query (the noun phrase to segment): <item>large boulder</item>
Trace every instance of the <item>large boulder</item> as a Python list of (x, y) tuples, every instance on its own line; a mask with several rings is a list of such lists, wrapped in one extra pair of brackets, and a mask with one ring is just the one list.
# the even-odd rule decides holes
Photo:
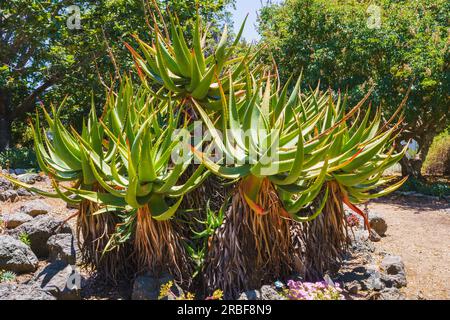
[(38, 260), (36, 256), (29, 247), (20, 241), (10, 236), (6, 235), (0, 235), (0, 270), (4, 270), (11, 271), (18, 273), (26, 273), (35, 271), (38, 265)]
[(49, 260), (53, 262), (56, 261), (62, 261), (68, 264), (75, 265), (77, 256), (77, 243), (75, 237), (71, 234), (58, 234), (51, 236), (48, 240), (47, 244), (49, 252)]
[(51, 207), (45, 202), (42, 200), (33, 200), (28, 202), (24, 205), (19, 208), (20, 212), (27, 214), (33, 217), (46, 214), (51, 211)]
[(369, 221), (371, 229), (375, 231), (378, 235), (382, 237), (385, 236), (388, 226), (384, 218), (383, 218), (379, 216), (374, 216), (370, 217)]
[[(161, 277), (157, 277), (150, 275), (146, 275), (137, 277), (134, 282), (132, 294), (132, 300), (158, 300), (162, 286), (170, 282), (174, 283), (171, 290), (176, 297), (182, 296), (183, 292), (181, 288), (175, 284), (175, 280), (171, 275), (167, 274), (163, 274)], [(171, 296), (163, 299), (164, 300), (173, 300), (176, 298)]]
[(62, 261), (57, 261), (39, 269), (32, 280), (30, 281), (33, 286), (53, 296), (58, 300), (77, 300), (81, 299), (80, 292), (81, 277), (74, 268)]
[(24, 284), (8, 283), (0, 283), (0, 300), (55, 300), (57, 299), (50, 294), (33, 286), (28, 285)]
[(56, 234), (65, 233), (72, 233), (72, 232), (69, 226), (61, 220), (48, 215), (43, 215), (37, 217), (29, 222), (23, 224), (15, 229), (7, 231), (9, 234), (17, 238), (22, 234), (28, 234), (31, 244), (31, 248), (36, 255), (40, 258), (47, 258), (49, 253), (47, 243), (48, 239), (52, 236)]
[(6, 228), (9, 229), (13, 229), (23, 224), (32, 220), (32, 217), (26, 214), (19, 212), (18, 213), (12, 214), (4, 214), (0, 216), (0, 220), (4, 223)]

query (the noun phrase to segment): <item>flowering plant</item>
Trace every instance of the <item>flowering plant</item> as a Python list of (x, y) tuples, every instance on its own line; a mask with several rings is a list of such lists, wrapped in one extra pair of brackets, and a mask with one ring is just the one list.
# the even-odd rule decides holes
[(358, 227), (360, 225), (360, 221), (358, 217), (354, 214), (351, 214), (347, 216), (347, 222), (350, 227)]
[(212, 296), (206, 298), (205, 300), (223, 300), (223, 295), (224, 295), (222, 290), (216, 290), (213, 294)]
[(303, 282), (290, 280), (288, 283), (288, 287), (285, 292), (287, 299), (292, 300), (343, 300), (344, 298), (342, 294), (341, 295), (342, 290), (338, 284), (333, 285), (335, 286), (330, 285), (325, 282), (315, 282), (317, 283)]
[(171, 280), (165, 284), (161, 286), (159, 297), (158, 299), (161, 300), (165, 298), (172, 298), (175, 300), (193, 300), (195, 299), (195, 295), (189, 292), (185, 294), (186, 293), (184, 293), (179, 296), (176, 295), (172, 290), (172, 288), (174, 284)]

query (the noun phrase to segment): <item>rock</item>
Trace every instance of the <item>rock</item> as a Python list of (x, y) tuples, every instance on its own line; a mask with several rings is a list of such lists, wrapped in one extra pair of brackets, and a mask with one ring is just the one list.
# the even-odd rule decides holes
[(360, 290), (361, 292), (362, 288), (359, 282), (357, 281), (353, 281), (349, 283), (347, 283), (344, 285), (344, 289), (350, 294), (356, 295)]
[(13, 184), (6, 179), (2, 177), (0, 177), (0, 191), (4, 191), (8, 190), (13, 189)]
[(52, 295), (35, 287), (24, 284), (8, 283), (0, 283), (0, 300), (57, 300)]
[(405, 300), (405, 296), (398, 289), (394, 288), (387, 288), (375, 295), (375, 299), (378, 300)]
[(243, 293), (239, 296), (238, 300), (262, 300), (261, 293), (259, 290), (251, 290)]
[(387, 274), (382, 275), (381, 279), (387, 288), (399, 288), (399, 289), (407, 286), (407, 282), (406, 275), (403, 273), (396, 275), (385, 275)]
[(364, 252), (374, 252), (375, 248), (373, 244), (369, 239), (369, 234), (367, 230), (361, 230), (355, 230), (354, 233), (354, 237), (352, 243), (352, 250), (355, 252), (363, 253)]
[[(62, 261), (56, 261), (38, 270), (31, 281), (32, 285), (53, 296), (58, 300), (81, 300), (79, 283), (81, 283), (81, 276), (69, 265)], [(79, 282), (75, 277), (78, 277)]]
[(20, 213), (10, 214), (3, 214), (0, 218), (4, 223), (6, 228), (11, 229), (15, 228), (23, 224), (32, 220), (32, 217), (26, 214), (22, 213), (18, 212)]
[[(181, 288), (175, 284), (174, 278), (168, 274), (164, 274), (160, 277), (156, 277), (151, 275), (146, 275), (137, 277), (134, 282), (132, 294), (132, 300), (158, 300), (160, 292), (161, 287), (171, 281), (174, 283), (171, 290), (177, 297), (182, 296), (183, 292)], [(168, 297), (162, 300), (174, 300), (174, 297)]]
[(18, 273), (26, 273), (35, 271), (38, 265), (38, 260), (36, 256), (29, 247), (20, 241), (10, 236), (6, 235), (0, 235), (0, 270), (4, 270), (11, 271)]
[(23, 197), (28, 197), (33, 196), (33, 193), (30, 192), (23, 188), (20, 188), (16, 190), (16, 191), (18, 195), (18, 196)]
[(49, 260), (53, 262), (56, 261), (62, 261), (68, 264), (75, 265), (76, 263), (77, 252), (76, 247), (77, 249), (77, 244), (75, 239), (72, 234), (57, 234), (52, 236), (48, 239), (47, 243), (49, 254)]
[(20, 211), (29, 215), (33, 217), (35, 217), (39, 215), (47, 214), (51, 209), (51, 208), (47, 203), (42, 200), (34, 200), (28, 202), (20, 208)]
[(36, 183), (37, 181), (41, 181), (42, 179), (40, 175), (33, 173), (26, 173), (18, 176), (18, 180), (24, 183), (29, 184), (31, 185)]
[(385, 219), (382, 218), (378, 216), (374, 216), (369, 219), (370, 226), (378, 235), (382, 237), (385, 236), (388, 226), (385, 220)]
[(12, 173), (18, 176), (21, 175), (23, 175), (27, 173), (27, 170), (26, 169), (22, 169), (19, 168), (12, 170), (11, 174)]
[(405, 273), (405, 268), (404, 264), (400, 256), (387, 255), (382, 261), (380, 266), (382, 270), (386, 272), (389, 275), (396, 275), (401, 273)]
[(40, 258), (47, 258), (49, 253), (47, 245), (47, 242), (50, 237), (56, 234), (65, 233), (72, 233), (70, 228), (65, 222), (63, 225), (63, 221), (47, 215), (41, 215), (30, 221), (21, 225), (15, 229), (7, 231), (11, 236), (18, 238), (22, 234), (27, 234), (31, 242), (31, 248), (36, 255)]
[(13, 190), (5, 190), (0, 192), (0, 201), (10, 201), (12, 202), (16, 201), (19, 195), (18, 195), (17, 191)]
[(276, 290), (270, 286), (266, 285), (267, 286), (263, 286), (260, 291), (261, 293), (261, 300), (271, 300), (269, 301), (278, 300), (286, 300), (281, 296), (280, 296)]
[(379, 291), (383, 290), (386, 286), (385, 285), (382, 281), (380, 276), (373, 276), (375, 277), (370, 277), (366, 282), (366, 286), (368, 290), (373, 291)]
[(417, 294), (417, 300), (427, 300), (423, 292), (421, 291), (420, 290)]
[(372, 242), (379, 242), (381, 241), (381, 237), (380, 236), (376, 231), (372, 229), (370, 232), (370, 236), (369, 237)]
[(387, 255), (382, 261), (380, 267), (384, 273), (381, 279), (388, 288), (393, 288), (391, 287), (400, 288), (407, 286), (407, 283), (405, 267), (401, 257), (397, 256)]

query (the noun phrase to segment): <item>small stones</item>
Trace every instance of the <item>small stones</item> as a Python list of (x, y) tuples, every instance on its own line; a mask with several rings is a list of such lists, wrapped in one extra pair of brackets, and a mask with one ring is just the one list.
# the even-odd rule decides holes
[(399, 289), (395, 288), (387, 288), (373, 295), (372, 298), (374, 300), (405, 300), (405, 295), (402, 293), (401, 293)]
[(57, 300), (52, 295), (38, 288), (26, 284), (6, 283), (0, 283), (0, 300)]
[(45, 202), (41, 200), (34, 200), (28, 202), (20, 208), (20, 211), (29, 215), (33, 217), (40, 215), (46, 214), (51, 211), (51, 207)]
[(13, 229), (23, 224), (32, 220), (32, 217), (26, 214), (19, 212), (20, 213), (10, 214), (3, 214), (0, 218), (4, 223), (6, 228), (9, 229)]
[(38, 264), (38, 260), (36, 256), (29, 247), (20, 241), (10, 236), (6, 235), (0, 235), (0, 270), (4, 270), (11, 271), (18, 273), (23, 273), (32, 272), (36, 270)]

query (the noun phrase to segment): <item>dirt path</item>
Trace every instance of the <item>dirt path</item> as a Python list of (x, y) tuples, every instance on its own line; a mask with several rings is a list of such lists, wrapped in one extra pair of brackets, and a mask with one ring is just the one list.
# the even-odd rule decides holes
[(385, 238), (380, 242), (376, 244), (378, 250), (385, 251), (401, 256), (405, 264), (407, 272), (408, 286), (403, 290), (409, 300), (421, 298), (430, 299), (450, 299), (450, 206), (449, 202), (431, 201), (427, 198), (410, 198), (393, 196), (371, 203), (369, 207), (371, 211), (385, 218), (388, 225), (388, 230)]

